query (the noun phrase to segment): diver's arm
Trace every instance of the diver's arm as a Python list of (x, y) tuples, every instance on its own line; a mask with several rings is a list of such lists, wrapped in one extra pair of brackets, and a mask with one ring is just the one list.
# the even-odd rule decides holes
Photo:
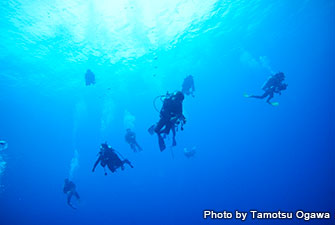
[(94, 172), (96, 167), (100, 161), (101, 160), (101, 156), (99, 156), (99, 157), (95, 163), (93, 168), (92, 171), (93, 172)]

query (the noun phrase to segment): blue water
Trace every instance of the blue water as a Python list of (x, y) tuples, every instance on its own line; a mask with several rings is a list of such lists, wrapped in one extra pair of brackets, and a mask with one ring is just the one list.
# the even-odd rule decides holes
[[(36, 225), (41, 224), (121, 224), (167, 224), (218, 224), (243, 223), (238, 220), (203, 220), (203, 210), (210, 209), (217, 211), (248, 211), (254, 209), (261, 211), (329, 211), (334, 219), (334, 174), (335, 56), (335, 0), (207, 0), (133, 0), (55, 0), (2, 0), (0, 4), (0, 140), (7, 140), (8, 148), (0, 152), (0, 224)], [(160, 118), (153, 106), (153, 100), (156, 96), (181, 89), (183, 78), (190, 74), (194, 76), (196, 89), (195, 98), (187, 96), (184, 102), (184, 113), (187, 119), (184, 131), (177, 132), (177, 146), (172, 148), (168, 139), (166, 151), (160, 153), (155, 135), (151, 137), (146, 130)], [(101, 166), (91, 173), (100, 144), (105, 141), (134, 163), (134, 169), (130, 168), (105, 176)], [(244, 93), (261, 94), (261, 86), (269, 75), (279, 71), (285, 72), (288, 89), (273, 99), (281, 104), (273, 108), (263, 100), (243, 98)], [(66, 197), (62, 191), (64, 178), (69, 177), (76, 183), (81, 200), (76, 211), (66, 205)], [(123, 139), (127, 127), (133, 128), (144, 151), (135, 154)], [(253, 220), (249, 217), (244, 224), (305, 224), (305, 220)], [(96, 85), (85, 87), (84, 74), (89, 67), (96, 75)], [(194, 158), (185, 158), (182, 150), (195, 147), (197, 152)], [(309, 224), (332, 224), (333, 220), (311, 220)]]

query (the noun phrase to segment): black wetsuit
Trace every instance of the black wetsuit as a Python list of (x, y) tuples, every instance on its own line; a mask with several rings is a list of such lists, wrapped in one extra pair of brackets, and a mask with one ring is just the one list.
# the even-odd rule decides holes
[(286, 89), (287, 85), (288, 84), (284, 84), (281, 82), (285, 79), (275, 75), (271, 77), (263, 87), (262, 89), (264, 90), (264, 94), (260, 96), (252, 95), (249, 97), (254, 98), (263, 99), (269, 96), (267, 100), (267, 103), (271, 104), (270, 100), (274, 97), (274, 93), (278, 93), (281, 94), (281, 91)]
[(117, 154), (116, 153), (114, 149), (110, 148), (106, 149), (103, 149), (100, 153), (99, 151), (99, 156), (96, 162), (95, 163), (92, 171), (94, 172), (95, 169), (99, 162), (100, 162), (100, 165), (104, 168), (105, 168), (106, 164), (110, 171), (114, 173), (116, 170), (117, 169), (121, 167), (122, 171), (124, 169), (124, 165), (125, 163), (129, 165), (132, 169), (133, 167), (128, 159), (121, 160)]
[(172, 145), (176, 145), (175, 138), (176, 130), (175, 132), (176, 123), (180, 120), (185, 121), (185, 118), (182, 112), (182, 101), (178, 100), (173, 96), (170, 97), (164, 100), (163, 106), (160, 112), (160, 119), (157, 124), (155, 128), (155, 132), (158, 134), (158, 138), (160, 149), (162, 152), (166, 147), (164, 141), (161, 135), (162, 133), (169, 134), (170, 130), (172, 130), (173, 134), (173, 140), (174, 144)]

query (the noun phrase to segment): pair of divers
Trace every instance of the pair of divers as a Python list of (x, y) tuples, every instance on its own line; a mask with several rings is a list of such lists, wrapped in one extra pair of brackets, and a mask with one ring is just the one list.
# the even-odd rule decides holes
[(105, 170), (106, 165), (112, 173), (116, 172), (117, 169), (120, 168), (124, 171), (124, 164), (128, 164), (132, 169), (134, 167), (128, 159), (124, 159), (120, 153), (119, 153), (114, 149), (106, 143), (102, 143), (100, 147), (100, 151), (98, 154), (99, 156), (93, 167), (92, 172), (94, 172), (96, 168), (99, 163), (104, 168), (105, 174), (106, 175), (107, 175), (106, 168)]
[(183, 126), (186, 122), (186, 118), (183, 114), (183, 109), (182, 104), (184, 99), (184, 95), (180, 90), (175, 93), (171, 94), (167, 93), (166, 95), (156, 97), (156, 99), (159, 98), (163, 101), (163, 105), (160, 111), (160, 120), (155, 124), (151, 126), (148, 131), (152, 136), (155, 132), (157, 134), (160, 151), (163, 151), (166, 147), (164, 139), (172, 130), (173, 136), (173, 146), (176, 146), (176, 140), (175, 138), (176, 134), (176, 130), (178, 127), (178, 125), (181, 125), (181, 130), (183, 130)]
[(274, 96), (275, 93), (277, 93), (280, 95), (281, 95), (281, 91), (286, 90), (288, 85), (288, 84), (282, 82), (285, 80), (285, 76), (284, 73), (280, 72), (279, 73), (272, 75), (263, 86), (262, 89), (264, 92), (264, 94), (259, 96), (255, 95), (251, 95), (245, 94), (244, 96), (248, 98), (254, 98), (263, 99), (269, 96), (266, 101), (268, 103), (274, 106), (278, 106), (280, 104), (277, 102), (270, 102), (270, 101)]
[[(94, 172), (96, 167), (99, 163), (103, 167), (105, 171), (105, 175), (107, 175), (105, 168), (106, 164), (112, 173), (114, 173), (120, 167), (123, 171), (124, 169), (124, 164), (128, 164), (132, 169), (133, 167), (129, 160), (125, 159), (121, 160), (119, 156), (119, 155), (123, 158), (120, 154), (106, 143), (102, 143), (104, 144), (101, 144), (100, 149), (99, 156), (93, 167), (92, 172)], [(71, 199), (72, 201), (73, 196), (78, 200), (80, 200), (80, 196), (76, 190), (76, 186), (73, 182), (68, 179), (65, 179), (64, 182), (63, 192), (67, 195), (67, 203), (72, 209), (76, 209), (73, 205)]]

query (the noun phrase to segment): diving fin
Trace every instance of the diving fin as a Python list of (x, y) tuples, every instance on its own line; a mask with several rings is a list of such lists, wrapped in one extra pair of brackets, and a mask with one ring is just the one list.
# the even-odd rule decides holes
[(279, 106), (279, 102), (274, 102), (270, 104), (273, 106)]
[(244, 95), (243, 96), (247, 98), (249, 98), (251, 95), (244, 93)]
[(154, 134), (155, 126), (155, 124), (151, 126), (148, 130), (149, 134), (152, 135)]
[(158, 136), (159, 145), (161, 153), (164, 149), (165, 151), (166, 146), (164, 142), (164, 139), (160, 136)]
[(172, 146), (176, 146), (177, 144), (175, 138), (173, 138), (173, 142)]

